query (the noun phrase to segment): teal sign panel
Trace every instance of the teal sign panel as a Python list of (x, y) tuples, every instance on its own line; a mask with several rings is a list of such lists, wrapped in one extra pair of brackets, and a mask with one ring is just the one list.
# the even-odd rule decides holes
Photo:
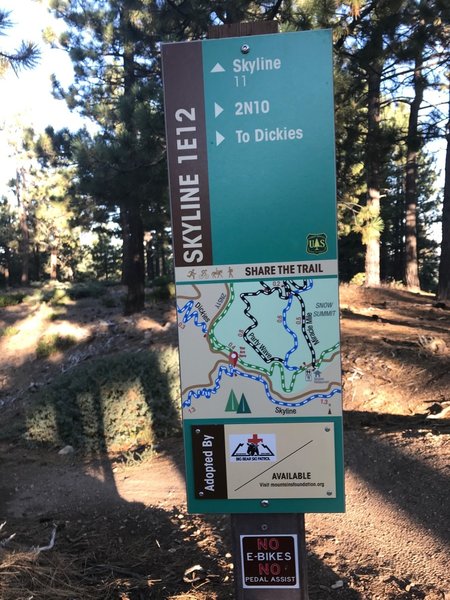
[(181, 387), (186, 462), (188, 507), (191, 512), (339, 512), (344, 510), (341, 378), (339, 329), (331, 35), (329, 30), (170, 44), (163, 46), (164, 88), (180, 351)]
[(322, 258), (336, 258), (334, 119), (332, 84), (332, 56), (330, 50), (331, 34), (327, 31), (313, 31), (295, 34), (256, 36), (241, 41), (241, 46), (246, 42), (249, 48), (248, 54), (242, 54), (237, 39), (203, 41), (203, 59), (210, 196), (218, 201), (211, 203), (211, 224), (214, 243), (213, 259), (216, 264), (298, 260), (311, 258), (306, 241), (308, 235), (327, 235), (327, 244)]

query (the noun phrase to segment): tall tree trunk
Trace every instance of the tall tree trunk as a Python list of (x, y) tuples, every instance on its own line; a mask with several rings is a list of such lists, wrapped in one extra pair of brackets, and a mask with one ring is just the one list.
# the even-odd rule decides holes
[(383, 48), (382, 33), (379, 27), (375, 29), (372, 40), (374, 61), (367, 68), (368, 82), (368, 101), (366, 149), (367, 197), (366, 205), (367, 209), (367, 217), (366, 230), (363, 237), (366, 245), (365, 262), (365, 286), (376, 286), (380, 284), (380, 231), (378, 225), (380, 218), (380, 124), (380, 90), (382, 67), (382, 52)]
[(450, 301), (450, 78), (449, 80), (449, 120), (447, 124), (447, 145), (446, 152), (445, 177), (443, 207), (442, 224), (442, 235), (441, 252), (439, 270), (438, 294), (438, 299), (442, 301)]
[(127, 231), (128, 229), (125, 205), (121, 202), (119, 208), (120, 212), (120, 223), (122, 242), (122, 251), (121, 274), (121, 281), (122, 285), (127, 285), (126, 283), (127, 275), (126, 270), (126, 266), (128, 263), (128, 256), (129, 252), (128, 243), (128, 236)]
[(57, 248), (53, 245), (51, 246), (50, 255), (50, 278), (53, 282), (57, 280), (57, 265), (58, 261), (57, 254)]
[(406, 210), (405, 215), (405, 263), (404, 282), (409, 290), (420, 290), (417, 244), (417, 179), (418, 171), (417, 158), (421, 143), (418, 127), (418, 119), (419, 111), (423, 98), (425, 83), (422, 73), (422, 48), (416, 58), (414, 72), (414, 88), (415, 94), (411, 104), (409, 118), (407, 140), (407, 153), (405, 187)]
[(403, 178), (399, 175), (396, 196), (393, 231), (394, 245), (393, 255), (392, 276), (394, 281), (401, 281), (404, 273), (404, 242), (403, 242), (405, 233), (404, 228), (404, 205)]
[(30, 254), (29, 243), (30, 237), (28, 225), (27, 212), (23, 196), (23, 191), (24, 187), (23, 180), (24, 176), (22, 170), (17, 169), (16, 174), (16, 194), (18, 207), (19, 217), (20, 238), (19, 243), (19, 251), (21, 262), (21, 283), (25, 285), (29, 284), (29, 258)]
[(145, 278), (144, 239), (144, 229), (139, 209), (132, 201), (124, 210), (125, 215), (124, 222), (125, 229), (123, 234), (126, 239), (127, 252), (124, 265), (125, 283), (128, 289), (125, 304), (125, 314), (129, 315), (143, 310), (145, 303), (145, 292), (144, 288)]
[(33, 277), (36, 281), (40, 281), (41, 277), (41, 263), (40, 256), (39, 247), (36, 243), (33, 248), (33, 254), (32, 252), (33, 260)]
[(10, 249), (8, 245), (4, 245), (6, 246), (3, 246), (5, 258), (5, 265), (2, 271), (5, 281), (5, 287), (8, 289), (10, 285), (11, 259), (11, 253)]
[[(144, 246), (144, 230), (139, 203), (130, 192), (124, 200), (125, 204), (122, 217), (124, 230), (124, 266), (123, 270), (124, 282), (128, 288), (125, 303), (125, 314), (132, 314), (143, 310), (145, 305), (145, 269)], [(125, 2), (121, 14), (121, 25), (123, 32), (124, 45), (123, 54), (124, 84), (124, 99), (131, 99), (136, 78), (134, 71), (134, 44), (130, 37), (130, 12), (129, 3)], [(124, 121), (128, 135), (133, 136), (134, 132), (134, 126), (132, 110), (127, 105), (124, 110)]]

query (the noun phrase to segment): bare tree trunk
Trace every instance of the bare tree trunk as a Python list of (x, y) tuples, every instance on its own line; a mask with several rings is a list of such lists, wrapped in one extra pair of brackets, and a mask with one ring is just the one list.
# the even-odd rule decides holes
[(382, 33), (378, 27), (373, 34), (373, 54), (375, 58), (372, 64), (368, 66), (367, 72), (368, 78), (368, 127), (366, 141), (367, 202), (366, 200), (367, 214), (366, 231), (364, 235), (366, 247), (365, 260), (365, 285), (369, 287), (380, 285), (380, 231), (378, 225), (380, 218), (380, 158), (379, 153), (380, 141), (380, 90), (382, 67)]
[(19, 244), (19, 252), (21, 260), (21, 283), (25, 285), (29, 284), (29, 241), (30, 237), (29, 232), (27, 214), (23, 196), (23, 173), (19, 168), (16, 172), (16, 193), (19, 216), (20, 237)]
[(405, 189), (406, 210), (405, 217), (406, 234), (405, 239), (405, 267), (404, 280), (407, 288), (411, 290), (420, 290), (420, 285), (418, 263), (417, 240), (417, 181), (418, 171), (417, 158), (421, 143), (420, 136), (418, 130), (418, 116), (423, 97), (425, 85), (425, 81), (422, 75), (422, 58), (421, 52), (415, 61), (414, 76), (414, 85), (415, 95), (411, 104), (409, 119), (407, 141), (407, 161), (406, 166)]
[(145, 303), (145, 292), (144, 288), (145, 276), (144, 241), (144, 229), (139, 209), (132, 201), (130, 205), (124, 209), (125, 216), (124, 220), (125, 226), (124, 237), (128, 238), (126, 243), (127, 249), (125, 264), (124, 265), (125, 283), (128, 289), (125, 304), (125, 314), (129, 315), (143, 310)]
[(58, 260), (57, 255), (57, 248), (53, 245), (51, 246), (50, 257), (50, 278), (53, 282), (57, 280), (57, 264)]
[[(144, 230), (141, 213), (141, 208), (131, 192), (123, 200), (122, 222), (124, 230), (124, 257), (123, 274), (124, 282), (128, 288), (125, 303), (125, 314), (132, 314), (143, 310), (145, 305), (145, 267), (144, 244)], [(123, 54), (124, 84), (124, 98), (131, 97), (133, 87), (136, 81), (134, 69), (134, 44), (129, 38), (130, 18), (130, 9), (125, 4), (121, 14), (121, 27), (123, 28), (125, 40)], [(133, 115), (126, 109), (124, 121), (128, 132), (131, 136), (134, 130)]]
[(5, 265), (3, 269), (1, 271), (4, 277), (5, 281), (5, 287), (8, 289), (10, 285), (10, 280), (11, 254), (10, 249), (8, 245), (4, 245), (6, 246), (3, 246), (5, 258)]
[(439, 269), (438, 299), (442, 301), (450, 301), (450, 84), (449, 87), (449, 120), (447, 126), (447, 147), (446, 152), (445, 177), (443, 207), (442, 224), (442, 234), (441, 253)]

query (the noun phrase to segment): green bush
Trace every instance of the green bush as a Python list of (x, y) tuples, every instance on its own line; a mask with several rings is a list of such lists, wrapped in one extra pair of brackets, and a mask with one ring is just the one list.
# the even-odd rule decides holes
[(55, 310), (54, 310), (48, 315), (48, 319), (51, 321), (55, 321), (60, 320), (65, 318), (67, 313), (67, 309), (63, 308), (59, 308)]
[(44, 287), (39, 291), (38, 298), (39, 301), (54, 305), (61, 303), (67, 302), (68, 299), (67, 292), (64, 288), (51, 284)]
[(365, 282), (365, 274), (364, 272), (360, 272), (360, 273), (355, 274), (351, 280), (350, 283), (355, 285), (358, 286), (363, 286)]
[(4, 307), (17, 305), (22, 303), (26, 295), (25, 293), (17, 292), (18, 293), (4, 294), (0, 294), (0, 308), (4, 308)]
[(150, 299), (156, 302), (167, 302), (175, 297), (175, 286), (172, 282), (167, 284), (155, 287), (151, 289), (150, 295)]
[(72, 300), (76, 300), (84, 298), (98, 298), (102, 296), (107, 292), (104, 285), (97, 282), (91, 282), (80, 283), (72, 285), (68, 291), (69, 296)]
[(70, 303), (70, 298), (68, 295), (66, 290), (62, 289), (55, 289), (54, 292), (52, 299), (49, 301), (50, 305), (54, 306), (63, 305)]
[(113, 308), (117, 307), (121, 305), (121, 301), (120, 299), (110, 295), (104, 295), (106, 296), (102, 297), (100, 301), (102, 305), (106, 308)]
[(115, 452), (127, 450), (140, 445), (151, 445), (157, 440), (179, 432), (180, 426), (178, 363), (178, 353), (174, 348), (159, 352), (145, 352), (125, 353), (99, 358), (89, 363), (80, 364), (70, 372), (62, 375), (46, 388), (40, 390), (26, 417), (26, 440), (60, 446), (69, 444), (86, 453), (104, 450)]
[(37, 345), (36, 352), (37, 358), (47, 358), (53, 354), (67, 349), (76, 344), (77, 342), (76, 338), (72, 336), (62, 336), (58, 334), (51, 334), (49, 335), (45, 335), (40, 338)]
[(70, 301), (67, 291), (69, 284), (56, 281), (52, 281), (44, 284), (33, 282), (29, 287), (34, 288), (32, 292), (27, 294), (26, 301), (31, 304), (36, 304), (45, 303), (54, 306), (67, 305)]
[(0, 330), (0, 337), (12, 337), (17, 334), (19, 333), (19, 328), (15, 326), (8, 326)]

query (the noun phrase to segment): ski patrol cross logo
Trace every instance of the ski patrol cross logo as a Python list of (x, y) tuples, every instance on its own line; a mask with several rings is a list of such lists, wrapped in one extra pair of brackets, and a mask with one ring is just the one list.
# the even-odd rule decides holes
[(268, 461), (272, 461), (276, 460), (276, 434), (265, 434), (263, 435), (255, 433), (250, 434), (229, 434), (230, 462)]

